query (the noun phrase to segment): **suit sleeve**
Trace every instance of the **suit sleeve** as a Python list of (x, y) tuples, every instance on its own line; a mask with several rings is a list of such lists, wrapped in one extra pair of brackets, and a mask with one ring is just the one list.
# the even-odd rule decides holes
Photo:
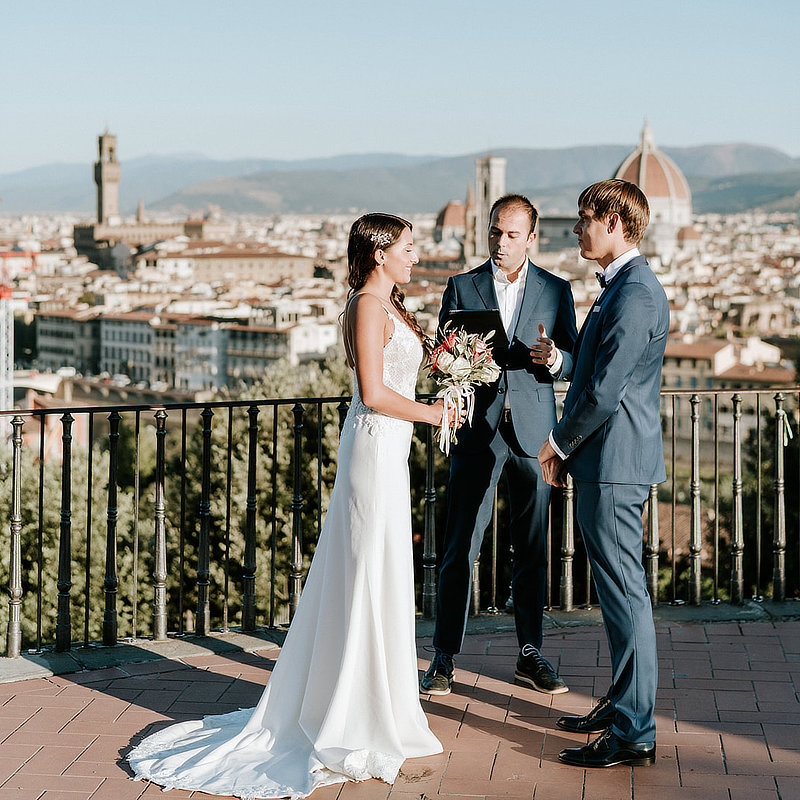
[(550, 334), (557, 347), (562, 353), (563, 361), (558, 379), (568, 381), (572, 379), (573, 361), (573, 350), (578, 334), (576, 323), (576, 317), (573, 297), (570, 285), (565, 282), (559, 301), (559, 306), (556, 317), (556, 325), (554, 331)]
[(600, 427), (615, 413), (626, 393), (629, 382), (637, 365), (645, 354), (652, 338), (652, 327), (658, 316), (657, 306), (649, 289), (642, 284), (634, 283), (620, 288), (613, 302), (602, 313), (600, 336), (596, 347), (594, 369), (583, 390), (552, 432), (555, 443), (567, 457), (589, 436)]
[(458, 301), (456, 285), (452, 277), (448, 279), (445, 290), (443, 294), (441, 308), (439, 315), (439, 332), (447, 319), (449, 312), (458, 308)]

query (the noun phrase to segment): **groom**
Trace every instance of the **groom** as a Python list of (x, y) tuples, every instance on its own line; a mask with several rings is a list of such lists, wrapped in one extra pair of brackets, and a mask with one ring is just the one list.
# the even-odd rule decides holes
[(669, 325), (669, 308), (665, 292), (637, 248), (650, 219), (647, 198), (636, 185), (622, 180), (607, 180), (586, 188), (578, 199), (579, 220), (575, 227), (582, 258), (596, 261), (603, 270), (598, 276), (602, 289), (583, 326), (576, 347), (574, 374), (561, 417), (538, 452), (544, 476), (551, 485), (563, 485), (566, 470), (573, 478), (576, 490), (577, 520), (583, 536), (604, 621), (612, 662), (612, 687), (588, 715), (560, 717), (558, 727), (573, 732), (602, 734), (586, 746), (561, 750), (560, 761), (583, 767), (604, 767), (622, 764), (641, 766), (655, 763), (655, 732), (654, 713), (657, 679), (656, 639), (642, 558), (642, 510), (651, 485), (666, 480), (661, 433), (660, 404), (661, 371)]
[(419, 683), (422, 693), (442, 695), (451, 692), (455, 657), (461, 650), (468, 613), (472, 570), (491, 517), (495, 488), (504, 470), (507, 478), (510, 510), (510, 537), (514, 548), (512, 582), (515, 620), (520, 653), (516, 663), (515, 682), (552, 695), (569, 689), (541, 653), (547, 567), (545, 539), (550, 488), (544, 481), (535, 455), (541, 441), (555, 423), (554, 378), (568, 379), (572, 364), (572, 350), (577, 334), (570, 284), (529, 262), (526, 251), (534, 243), (537, 211), (523, 195), (505, 195), (491, 207), (488, 237), (490, 260), (469, 272), (452, 276), (447, 283), (439, 319), (442, 326), (454, 309), (498, 309), (511, 347), (503, 351), (494, 348), (494, 357), (503, 371), (498, 383), (476, 387), (473, 423), (461, 427), (452, 453), (448, 486), (448, 505), (443, 557), (439, 575), (433, 661)]

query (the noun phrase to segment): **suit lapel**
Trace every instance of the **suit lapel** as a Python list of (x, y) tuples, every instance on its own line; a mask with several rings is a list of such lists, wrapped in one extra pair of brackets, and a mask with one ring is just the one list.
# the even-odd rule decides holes
[(544, 282), (537, 267), (528, 259), (526, 282), (523, 292), (523, 295), (515, 330), (512, 335), (517, 331), (522, 331), (534, 310), (541, 294)]
[(499, 309), (499, 305), (494, 287), (494, 281), (491, 266), (491, 262), (486, 262), (482, 267), (480, 271), (473, 276), (473, 283), (484, 304), (485, 308), (490, 309)]

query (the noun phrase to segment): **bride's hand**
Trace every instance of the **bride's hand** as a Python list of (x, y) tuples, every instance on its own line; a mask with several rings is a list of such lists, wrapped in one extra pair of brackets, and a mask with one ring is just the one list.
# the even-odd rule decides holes
[[(440, 397), (429, 407), (433, 413), (433, 418), (431, 424), (438, 427), (442, 426), (444, 414), (444, 400)], [(450, 417), (449, 422), (451, 428), (456, 429), (462, 425), (466, 419), (466, 409), (462, 407), (461, 412), (458, 418)]]

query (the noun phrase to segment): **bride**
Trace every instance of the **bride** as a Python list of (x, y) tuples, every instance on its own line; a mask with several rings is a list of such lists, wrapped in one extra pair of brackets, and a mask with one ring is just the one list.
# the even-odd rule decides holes
[(322, 531), (299, 605), (280, 655), (257, 707), (173, 725), (145, 738), (127, 757), (137, 779), (147, 779), (163, 786), (245, 798), (304, 798), (320, 786), (375, 777), (393, 784), (404, 759), (441, 753), (443, 747), (429, 729), (419, 701), (415, 641), (408, 454), (414, 421), (442, 424), (442, 400), (430, 406), (414, 401), (416, 378), (424, 350), (424, 335), (414, 316), (405, 309), (398, 284), (409, 283), (416, 257), (410, 223), (393, 215), (374, 213), (360, 217), (351, 228), (348, 245), (350, 295), (343, 314), (343, 335), (348, 362), (354, 370), (354, 395), (340, 438), (336, 479)]

